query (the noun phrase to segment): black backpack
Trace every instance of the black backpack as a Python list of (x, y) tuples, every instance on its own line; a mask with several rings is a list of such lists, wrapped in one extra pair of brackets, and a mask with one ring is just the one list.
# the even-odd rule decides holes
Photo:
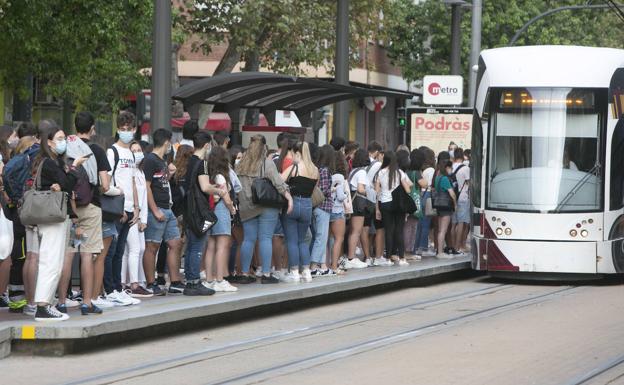
[(206, 161), (198, 162), (193, 169), (190, 177), (188, 190), (186, 194), (186, 203), (184, 211), (184, 219), (185, 223), (188, 227), (196, 236), (200, 237), (208, 231), (213, 226), (217, 223), (218, 218), (210, 207), (209, 198), (201, 190), (197, 181), (199, 171), (199, 167), (203, 165), (206, 169)]

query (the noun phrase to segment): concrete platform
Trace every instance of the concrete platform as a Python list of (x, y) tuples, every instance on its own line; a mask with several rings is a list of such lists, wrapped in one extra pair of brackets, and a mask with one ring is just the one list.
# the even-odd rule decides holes
[(470, 268), (470, 257), (459, 257), (452, 260), (442, 260), (427, 258), (404, 267), (378, 267), (349, 271), (345, 276), (315, 278), (312, 283), (265, 285), (258, 284), (240, 285), (237, 293), (221, 293), (208, 297), (189, 297), (174, 295), (145, 299), (140, 305), (107, 309), (102, 316), (81, 316), (77, 309), (70, 309), (70, 320), (58, 323), (37, 323), (22, 314), (12, 314), (5, 310), (0, 313), (0, 357), (8, 355), (10, 351), (49, 355), (59, 355), (142, 339), (206, 327), (224, 321), (232, 322), (277, 312), (312, 303), (335, 301), (403, 285), (413, 285), (430, 279), (443, 278), (454, 273), (467, 272)]

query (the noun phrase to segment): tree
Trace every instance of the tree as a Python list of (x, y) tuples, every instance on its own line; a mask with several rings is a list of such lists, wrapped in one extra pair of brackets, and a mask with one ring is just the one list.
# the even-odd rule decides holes
[(0, 83), (9, 89), (25, 93), (24, 79), (30, 74), (46, 82), (45, 91), (55, 97), (70, 101), (79, 107), (101, 112), (105, 109), (118, 106), (122, 103), (125, 96), (146, 86), (148, 78), (139, 72), (141, 68), (149, 67), (151, 60), (152, 2), (141, 0), (108, 1), (90, 0), (24, 0), (16, 1), (0, 0), (0, 53)]
[[(298, 75), (305, 74), (302, 64), (314, 67), (323, 67), (332, 71), (335, 52), (335, 36), (336, 2), (331, 0), (306, 1), (296, 0), (186, 0), (184, 12), (187, 16), (185, 21), (186, 29), (200, 40), (193, 48), (208, 54), (216, 44), (227, 43), (227, 49), (214, 74), (231, 72), (239, 61), (245, 61), (244, 71), (256, 71), (263, 67), (274, 72)], [(390, 3), (384, 0), (359, 0), (351, 2), (350, 16), (351, 48), (351, 66), (355, 66), (361, 59), (357, 55), (359, 44), (370, 39), (378, 39), (384, 37), (384, 31), (379, 28), (382, 23), (382, 18)], [(200, 113), (200, 126), (204, 123), (211, 109), (205, 107)]]
[[(391, 42), (387, 52), (394, 64), (401, 67), (403, 75), (409, 81), (420, 81), (425, 74), (449, 74), (451, 9), (438, 0), (426, 0), (416, 4), (411, 0), (393, 0), (394, 5), (388, 18), (388, 36)], [(624, 44), (624, 26), (614, 13), (607, 10), (574, 10), (553, 14), (533, 24), (521, 37), (515, 45), (541, 45), (548, 44), (561, 45), (568, 44), (622, 48)], [(586, 0), (549, 1), (539, 0), (509, 0), (507, 1), (484, 1), (482, 20), (482, 49), (507, 46), (513, 36), (527, 21), (545, 11), (562, 6), (586, 4)], [(462, 18), (462, 66), (464, 73), (464, 79), (468, 79), (468, 67), (470, 52), (470, 38), (471, 24), (469, 7)]]

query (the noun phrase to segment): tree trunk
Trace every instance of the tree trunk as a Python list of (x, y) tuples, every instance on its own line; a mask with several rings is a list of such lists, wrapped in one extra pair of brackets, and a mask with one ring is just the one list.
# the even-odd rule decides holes
[[(233, 44), (229, 44), (227, 49), (225, 53), (214, 72), (213, 76), (223, 73), (230, 73), (235, 67), (240, 60), (240, 53), (237, 46)], [(205, 126), (213, 109), (213, 105), (205, 104), (200, 104), (199, 108), (199, 112), (198, 123), (200, 128), (206, 127)]]

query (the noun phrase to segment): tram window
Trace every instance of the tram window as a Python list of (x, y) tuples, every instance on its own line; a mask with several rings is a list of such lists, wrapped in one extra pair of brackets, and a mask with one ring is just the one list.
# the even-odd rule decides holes
[(624, 125), (624, 118), (620, 118), (617, 123), (612, 137), (611, 148), (611, 167), (610, 190), (610, 210), (620, 210), (624, 205)]
[(602, 190), (600, 157), (601, 111), (597, 103), (599, 91), (590, 89), (556, 88), (500, 89), (490, 121), (488, 181), (487, 200), (489, 208), (504, 210), (539, 212), (580, 211), (596, 211), (602, 208)]

